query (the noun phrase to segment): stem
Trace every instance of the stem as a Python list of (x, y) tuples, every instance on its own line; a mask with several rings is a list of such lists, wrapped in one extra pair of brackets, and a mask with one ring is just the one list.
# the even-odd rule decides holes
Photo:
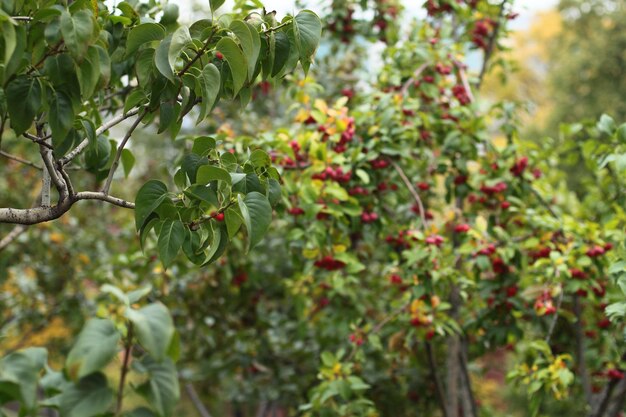
[(0, 156), (2, 156), (6, 158), (23, 164), (42, 171), (42, 167), (32, 162), (15, 155), (0, 150)]
[(440, 405), (443, 417), (448, 417), (443, 388), (440, 380), (436, 370), (436, 362), (433, 350), (430, 342), (425, 342), (428, 360), (429, 367), (433, 381), (435, 384), (437, 397)]
[(486, 74), (489, 62), (493, 54), (496, 45), (496, 41), (499, 34), (502, 19), (504, 12), (505, 7), (508, 0), (503, 0), (500, 6), (498, 17), (496, 23), (494, 30), (490, 38), (484, 57), (483, 64), (481, 69), (476, 87), (477, 92), (480, 89), (483, 81)]
[(113, 162), (111, 167), (105, 184), (102, 191), (105, 195), (108, 195), (113, 178), (114, 175), (119, 165), (122, 153), (126, 145), (132, 134), (142, 120), (148, 112), (147, 108), (135, 121), (131, 126), (124, 137), (120, 144), (118, 148)]
[(203, 46), (189, 62), (179, 71), (178, 76), (181, 77), (186, 73), (189, 69), (204, 53), (208, 47), (215, 33), (215, 29), (214, 31), (213, 29), (210, 35)]
[(129, 369), (129, 365), (130, 359), (132, 353), (133, 331), (133, 324), (129, 321), (127, 335), (125, 346), (125, 350), (123, 362), (122, 367), (120, 371), (120, 379), (117, 396), (116, 410), (115, 415), (120, 417), (121, 413), (123, 404), (123, 395), (126, 378)]
[(407, 92), (411, 85), (428, 66), (428, 62), (423, 64), (417, 68), (412, 77), (407, 80), (403, 85), (401, 91), (402, 95), (406, 95)]
[(275, 27), (272, 27), (267, 29), (262, 33), (267, 34), (282, 28), (292, 23), (293, 23), (293, 19), (291, 19)]
[(211, 415), (199, 397), (194, 387), (190, 382), (185, 385), (185, 389), (193, 405), (197, 410), (201, 417), (212, 417)]
[(586, 367), (585, 351), (584, 336), (582, 322), (582, 307), (579, 295), (574, 295), (574, 301), (573, 309), (577, 320), (574, 325), (576, 348), (576, 353), (578, 364), (578, 371), (581, 381), (581, 383), (587, 404), (590, 404), (592, 399), (592, 391), (587, 366)]
[(471, 380), (468, 370), (467, 359), (467, 341), (464, 337), (461, 341), (460, 358), (461, 367), (462, 375), (465, 381), (466, 391), (470, 405), (471, 415), (473, 417), (478, 417), (478, 411), (476, 405), (476, 403), (472, 389)]
[[(96, 137), (101, 134), (108, 130), (112, 127), (133, 116), (138, 114), (140, 110), (138, 107), (124, 114), (119, 115), (110, 120), (97, 129), (95, 133)], [(80, 153), (86, 149), (89, 144), (89, 139), (84, 139), (81, 143), (64, 157), (59, 160), (59, 164), (66, 165), (71, 161), (77, 157)]]
[(418, 206), (420, 212), (420, 216), (422, 221), (422, 229), (426, 234), (427, 226), (427, 222), (425, 214), (424, 206), (420, 197), (417, 191), (400, 166), (393, 160), (388, 160), (393, 166), (400, 176), (402, 180), (415, 200)]

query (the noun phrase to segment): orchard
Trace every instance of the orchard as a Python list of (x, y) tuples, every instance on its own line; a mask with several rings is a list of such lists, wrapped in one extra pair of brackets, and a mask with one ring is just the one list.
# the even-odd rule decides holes
[[(494, 85), (515, 85), (514, 34), (527, 2), (507, 0), (429, 0), (416, 3), (397, 0), (336, 0), (293, 5), (284, 16), (256, 0), (212, 0), (198, 5), (191, 22), (181, 17), (178, 2), (128, 0), (124, 2), (3, 0), (0, 9), (0, 416), (119, 417), (217, 416), (240, 417), (567, 416), (618, 417), (626, 410), (626, 267), (625, 224), (626, 125), (609, 115), (620, 106), (602, 108), (603, 100), (557, 90), (552, 116), (567, 113), (566, 98), (589, 118), (544, 128), (524, 101), (503, 99)], [(558, 5), (564, 27), (599, 18), (608, 32), (621, 23), (622, 2), (562, 0)], [(611, 76), (625, 75), (626, 66), (617, 63)]]

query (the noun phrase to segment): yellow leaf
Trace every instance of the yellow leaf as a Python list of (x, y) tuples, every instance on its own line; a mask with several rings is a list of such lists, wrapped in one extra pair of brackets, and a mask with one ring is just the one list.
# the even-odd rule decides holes
[(326, 102), (320, 99), (316, 99), (314, 105), (314, 107), (320, 111), (325, 114), (328, 112), (328, 106)]
[(312, 259), (316, 258), (319, 254), (319, 249), (316, 248), (312, 249), (308, 249), (304, 248), (302, 252), (304, 257), (308, 259)]

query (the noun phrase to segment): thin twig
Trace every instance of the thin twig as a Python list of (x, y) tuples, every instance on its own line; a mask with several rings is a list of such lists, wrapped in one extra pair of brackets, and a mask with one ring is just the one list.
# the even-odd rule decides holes
[(18, 225), (14, 227), (12, 231), (8, 233), (5, 237), (0, 240), (0, 252), (6, 248), (22, 234), (27, 230), (27, 227), (23, 225)]
[[(550, 324), (545, 340), (546, 344), (550, 345), (549, 344), (557, 322), (559, 317), (559, 311), (560, 309), (562, 304), (564, 291), (562, 287), (561, 288), (561, 292), (560, 292), (556, 307), (556, 311), (554, 313), (554, 317)], [(557, 270), (556, 268), (556, 278), (558, 278), (559, 272), (558, 268)]]
[(271, 27), (263, 31), (265, 32), (262, 33), (267, 34), (282, 28), (292, 23), (293, 23), (293, 19), (287, 21), (282, 23), (275, 27)]
[(585, 351), (584, 336), (582, 320), (582, 307), (579, 296), (576, 293), (573, 298), (573, 310), (577, 321), (574, 324), (576, 348), (576, 353), (578, 364), (578, 372), (587, 404), (590, 404), (592, 400), (592, 390), (585, 358)]
[(133, 340), (133, 326), (132, 322), (128, 322), (128, 329), (125, 346), (124, 355), (122, 366), (120, 373), (120, 378), (118, 390), (117, 394), (116, 411), (115, 415), (120, 417), (121, 413), (123, 404), (124, 389), (127, 375), (129, 368), (130, 359), (132, 354)]
[(197, 60), (200, 59), (207, 49), (215, 33), (215, 32), (214, 28), (204, 44), (201, 49), (197, 51), (196, 55), (178, 72), (178, 77), (182, 77)]
[[(400, 307), (394, 311), (387, 315), (375, 326), (368, 332), (365, 333), (364, 336), (368, 336), (377, 334), (381, 331), (383, 327), (395, 318), (409, 307), (412, 301), (413, 300), (409, 300)], [(358, 345), (355, 344), (352, 349), (346, 360), (349, 363), (354, 357), (358, 349)]]
[(195, 409), (197, 410), (201, 417), (212, 417), (212, 416), (199, 397), (194, 387), (191, 383), (185, 384), (185, 389)]
[(495, 27), (489, 39), (489, 42), (485, 51), (482, 67), (477, 81), (476, 90), (480, 90), (483, 81), (487, 71), (488, 66), (494, 51), (502, 22), (502, 18), (504, 14), (505, 7), (508, 0), (503, 0), (500, 6), (499, 12)]
[(418, 192), (417, 191), (400, 166), (393, 160), (389, 159), (389, 161), (400, 176), (402, 180), (413, 197), (417, 204), (420, 212), (420, 216), (422, 221), (422, 227), (424, 232), (426, 232), (428, 226), (425, 213), (424, 206)]
[(414, 83), (425, 69), (428, 68), (429, 64), (428, 63), (424, 63), (419, 67), (417, 68), (412, 77), (407, 80), (403, 85), (401, 91), (402, 95), (406, 95), (406, 94), (412, 83)]
[[(138, 114), (141, 108), (136, 108), (131, 110), (124, 114), (121, 114), (113, 118), (104, 124), (96, 130), (95, 135), (96, 137), (101, 134), (118, 124), (127, 119)], [(86, 149), (89, 144), (89, 139), (84, 139), (83, 141), (64, 157), (59, 160), (62, 165), (66, 165), (75, 158)]]
[(129, 129), (118, 147), (115, 157), (109, 172), (108, 176), (102, 191), (104, 194), (108, 194), (110, 189), (111, 184), (115, 173), (119, 165), (122, 153), (126, 145), (132, 134), (142, 120), (148, 112), (147, 108), (143, 113), (139, 115), (135, 121)]
[(553, 218), (558, 219), (559, 219), (559, 217), (549, 204), (539, 193), (534, 187), (530, 186), (531, 191), (537, 198), (541, 204), (542, 205), (547, 209)]
[(42, 167), (32, 162), (15, 155), (0, 150), (0, 156), (2, 156), (8, 159), (12, 160), (39, 170), (42, 170)]
[(28, 16), (11, 16), (11, 20), (12, 19), (16, 21), (32, 21), (33, 19), (32, 17)]
[(24, 138), (25, 137), (36, 143), (49, 149), (52, 150), (54, 149), (53, 146), (46, 142), (46, 139), (44, 138), (33, 135), (27, 132), (23, 133)]

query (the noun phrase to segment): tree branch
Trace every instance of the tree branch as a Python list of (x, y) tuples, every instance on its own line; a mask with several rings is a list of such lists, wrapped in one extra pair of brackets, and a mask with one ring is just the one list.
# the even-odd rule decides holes
[(39, 170), (42, 170), (42, 167), (32, 162), (15, 155), (8, 153), (4, 151), (0, 150), (0, 156), (2, 156), (10, 160), (12, 160)]
[(201, 417), (212, 417), (212, 416), (199, 397), (195, 389), (191, 383), (187, 383), (185, 386), (185, 390), (189, 397), (195, 409), (197, 410)]
[(124, 149), (126, 145), (132, 134), (142, 120), (148, 112), (147, 108), (140, 114), (132, 125), (129, 129), (118, 147), (117, 151), (104, 186), (102, 190), (103, 194), (108, 194), (110, 189), (111, 184), (115, 173), (119, 165), (121, 156)]
[(0, 208), (0, 223), (31, 225), (45, 222), (57, 219), (67, 212), (72, 206), (75, 203), (82, 200), (100, 200), (123, 208), (134, 209), (135, 205), (128, 201), (98, 192), (80, 192), (60, 200), (55, 206), (49, 207), (38, 207), (27, 209)]
[(431, 373), (431, 377), (435, 385), (437, 397), (440, 405), (443, 417), (448, 417), (448, 413), (446, 405), (444, 391), (441, 382), (437, 373), (437, 369), (436, 362), (433, 350), (430, 342), (425, 342), (425, 345), (427, 353), (429, 369)]
[(120, 371), (120, 378), (118, 390), (117, 395), (116, 410), (115, 415), (120, 416), (122, 411), (123, 399), (124, 388), (127, 374), (129, 369), (130, 358), (132, 354), (133, 340), (133, 326), (132, 322), (129, 322), (123, 360), (122, 367)]
[(401, 91), (402, 95), (406, 95), (406, 94), (412, 83), (414, 83), (422, 72), (430, 65), (428, 63), (424, 63), (419, 67), (417, 68), (412, 77), (407, 80), (403, 85)]
[(14, 227), (12, 231), (8, 233), (5, 237), (0, 240), (0, 252), (5, 249), (15, 240), (23, 233), (26, 231), (27, 227), (23, 225), (18, 225)]
[[(104, 124), (96, 130), (95, 135), (97, 136), (103, 133), (108, 130), (112, 127), (133, 116), (138, 114), (140, 110), (139, 108), (135, 108), (124, 114), (119, 115), (110, 120)], [(59, 163), (64, 166), (77, 157), (81, 153), (86, 149), (89, 144), (89, 139), (85, 139), (64, 157), (59, 160)]]
[(484, 55), (483, 63), (478, 79), (476, 86), (476, 90), (480, 90), (483, 81), (487, 71), (488, 66), (494, 51), (501, 26), (505, 7), (508, 0), (503, 0), (500, 6), (499, 12), (495, 27), (491, 36)]
[(402, 180), (411, 194), (415, 200), (417, 204), (420, 211), (420, 215), (422, 222), (422, 228), (426, 233), (427, 226), (427, 222), (424, 209), (424, 206), (420, 197), (417, 191), (400, 166), (393, 160), (389, 159), (389, 161), (400, 176)]
[(576, 349), (576, 356), (578, 363), (578, 372), (587, 404), (591, 404), (592, 398), (592, 393), (591, 384), (588, 371), (586, 364), (585, 354), (584, 335), (582, 321), (582, 308), (579, 296), (575, 294), (573, 302), (574, 302), (573, 307), (574, 313), (577, 320), (574, 324)]

